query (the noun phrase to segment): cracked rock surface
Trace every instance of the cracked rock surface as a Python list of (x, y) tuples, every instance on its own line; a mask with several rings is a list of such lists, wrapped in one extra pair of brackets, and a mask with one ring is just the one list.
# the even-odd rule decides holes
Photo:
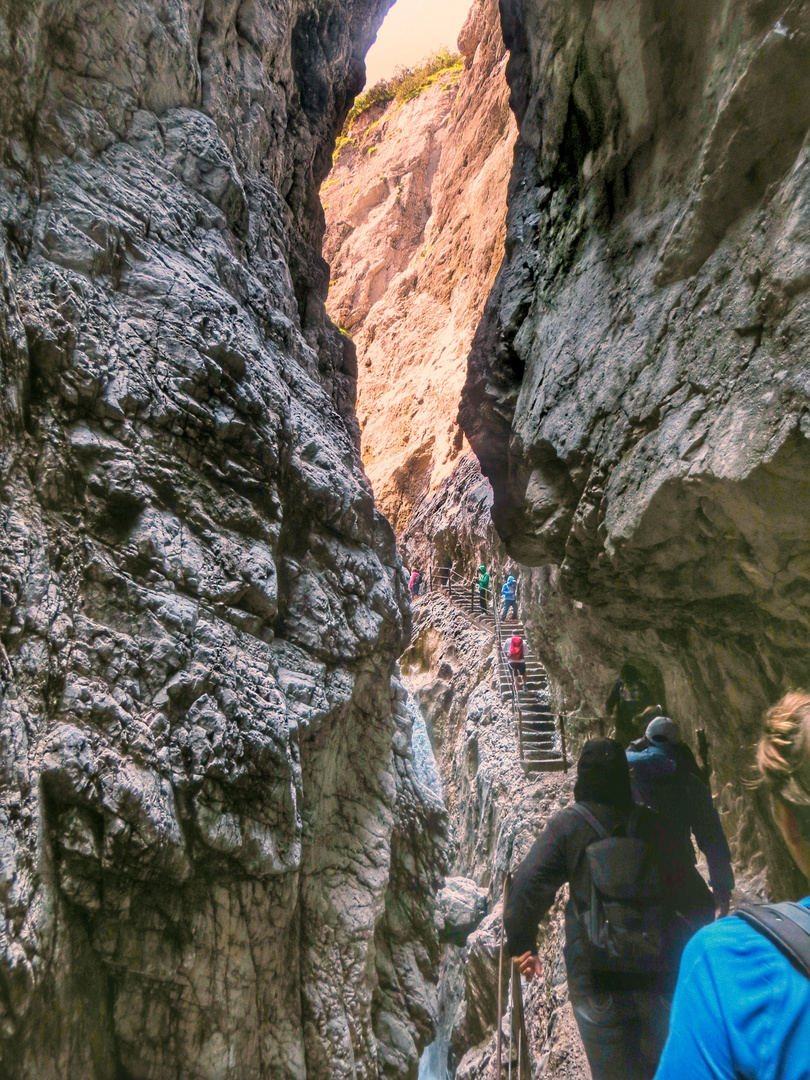
[[(319, 254), (323, 219), (316, 192), (331, 160), (333, 134), (363, 80), (362, 58), (387, 7), (385, 0), (140, 0), (126, 4), (5, 0), (0, 6), (0, 138), (0, 375), (0, 1072), (12, 1080), (282, 1078), (411, 1077), (433, 1021), (437, 935), (431, 906), (445, 825), (407, 760), (411, 721), (390, 676), (410, 620), (393, 532), (377, 511), (359, 459), (354, 354), (324, 315), (328, 272)], [(412, 904), (389, 895), (403, 875), (414, 885)]]
[(783, 848), (743, 785), (763, 710), (791, 685), (805, 685), (810, 586), (808, 405), (810, 170), (810, 3), (739, 0), (723, 5), (687, 2), (504, 3), (500, 7), (510, 60), (507, 73), (520, 130), (510, 188), (505, 259), (471, 352), (460, 418), (494, 490), (494, 520), (511, 556), (536, 570), (529, 630), (574, 710), (598, 718), (621, 664), (634, 662), (687, 731), (707, 730), (729, 830), (737, 834), (741, 859), (767, 860), (774, 890), (785, 895), (802, 887)]

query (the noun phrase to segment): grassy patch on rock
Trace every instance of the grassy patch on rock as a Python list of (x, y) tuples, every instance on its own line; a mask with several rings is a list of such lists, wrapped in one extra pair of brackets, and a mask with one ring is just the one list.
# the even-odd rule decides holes
[(357, 119), (375, 105), (393, 101), (403, 104), (417, 96), (426, 88), (436, 82), (438, 77), (448, 71), (461, 70), (464, 61), (461, 55), (443, 47), (412, 68), (399, 67), (390, 80), (381, 80), (356, 99), (343, 127), (337, 144), (345, 145), (349, 139), (349, 131)]

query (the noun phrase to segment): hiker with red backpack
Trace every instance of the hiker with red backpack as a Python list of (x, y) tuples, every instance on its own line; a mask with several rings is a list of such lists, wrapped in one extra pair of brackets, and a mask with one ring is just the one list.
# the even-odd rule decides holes
[(667, 1034), (669, 1013), (680, 954), (692, 929), (689, 906), (695, 865), (681, 838), (667, 820), (648, 808), (633, 804), (628, 766), (621, 743), (611, 739), (587, 741), (578, 762), (573, 804), (553, 815), (516, 872), (503, 917), (509, 951), (521, 973), (529, 979), (543, 974), (536, 947), (537, 923), (546, 915), (562, 885), (570, 884), (565, 916), (565, 959), (571, 1002), (594, 1080), (652, 1080)]
[(422, 578), (421, 572), (417, 569), (414, 569), (410, 577), (409, 584), (409, 591), (412, 598), (418, 597), (421, 588)]
[[(746, 906), (698, 932), (684, 953), (672, 1011), (671, 1030), (655, 1080), (807, 1080), (810, 1075), (810, 895), (797, 904), (785, 903)], [(769, 794), (775, 822), (796, 865), (810, 880), (810, 693), (788, 693), (765, 716), (765, 730), (758, 747), (757, 764), (762, 788)]]
[(513, 634), (504, 642), (503, 650), (508, 662), (518, 690), (524, 689), (526, 676), (526, 664), (525, 659), (526, 643), (520, 634)]

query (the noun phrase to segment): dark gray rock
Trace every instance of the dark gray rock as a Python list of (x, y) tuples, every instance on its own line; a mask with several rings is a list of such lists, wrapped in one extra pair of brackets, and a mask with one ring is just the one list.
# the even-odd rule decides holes
[(785, 894), (801, 887), (783, 850), (743, 787), (762, 712), (787, 686), (805, 683), (810, 553), (807, 419), (810, 306), (808, 263), (810, 8), (806, 3), (673, 4), (664, 17), (654, 4), (506, 3), (500, 6), (510, 58), (508, 74), (521, 131), (511, 186), (506, 258), (473, 347), (460, 416), (494, 490), (494, 520), (511, 556), (529, 565), (559, 567), (536, 572), (530, 633), (566, 694), (569, 710), (598, 719), (616, 671), (628, 659), (642, 668), (687, 730), (707, 729), (725, 805), (739, 808), (726, 818), (746, 862), (764, 845), (775, 889)]

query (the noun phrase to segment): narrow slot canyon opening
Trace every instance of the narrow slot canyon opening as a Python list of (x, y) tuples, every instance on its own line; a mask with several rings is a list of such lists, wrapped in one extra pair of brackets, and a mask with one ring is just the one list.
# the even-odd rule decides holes
[[(357, 351), (357, 406), (363, 462), (379, 507), (393, 525), (408, 573), (421, 569), (425, 593), (432, 593), (443, 573), (455, 597), (479, 610), (480, 598), (466, 586), (482, 561), (506, 564), (491, 523), (492, 494), (459, 424), (458, 411), (470, 348), (504, 254), (507, 192), (517, 131), (505, 76), (506, 57), (496, 0), (457, 5), (455, 32), (428, 55), (406, 57), (397, 70), (375, 79), (376, 52), (385, 47), (386, 23), (368, 60), (370, 72), (366, 90), (355, 102), (336, 144), (332, 170), (320, 189), (326, 222), (323, 254), (331, 269), (327, 311), (340, 330), (352, 338)], [(468, 797), (452, 798), (448, 879), (438, 898), (445, 942), (434, 1015), (435, 1039), (427, 1044), (419, 1063), (419, 1080), (449, 1080), (474, 1039), (494, 1023), (492, 1016), (473, 1022), (471, 1036), (465, 1019), (467, 939), (493, 905), (480, 880), (494, 877), (482, 864), (474, 874), (467, 855), (458, 853), (456, 836)], [(456, 788), (452, 776), (457, 736), (444, 721), (430, 727), (430, 743), (417, 701), (421, 692), (444, 711), (451, 709), (456, 665), (416, 662), (412, 648), (401, 661), (402, 680), (411, 697), (415, 718), (412, 738), (416, 765), (435, 749), (446, 785)], [(466, 782), (474, 789), (480, 768), (476, 735), (464, 741)], [(404, 31), (408, 6), (400, 1), (388, 16)], [(491, 657), (480, 656), (479, 665), (491, 672)], [(478, 679), (481, 671), (472, 663), (471, 678)]]
[[(357, 413), (361, 429), (363, 462), (378, 504), (401, 539), (414, 513), (472, 455), (457, 419), (471, 343), (503, 257), (506, 223), (506, 196), (516, 134), (505, 76), (506, 56), (495, 2), (456, 6), (458, 44), (444, 45), (373, 84), (357, 99), (338, 138), (331, 172), (320, 190), (326, 221), (324, 256), (331, 268), (327, 309), (335, 324), (355, 341), (358, 366)], [(400, 0), (388, 17), (391, 21), (409, 8)]]

